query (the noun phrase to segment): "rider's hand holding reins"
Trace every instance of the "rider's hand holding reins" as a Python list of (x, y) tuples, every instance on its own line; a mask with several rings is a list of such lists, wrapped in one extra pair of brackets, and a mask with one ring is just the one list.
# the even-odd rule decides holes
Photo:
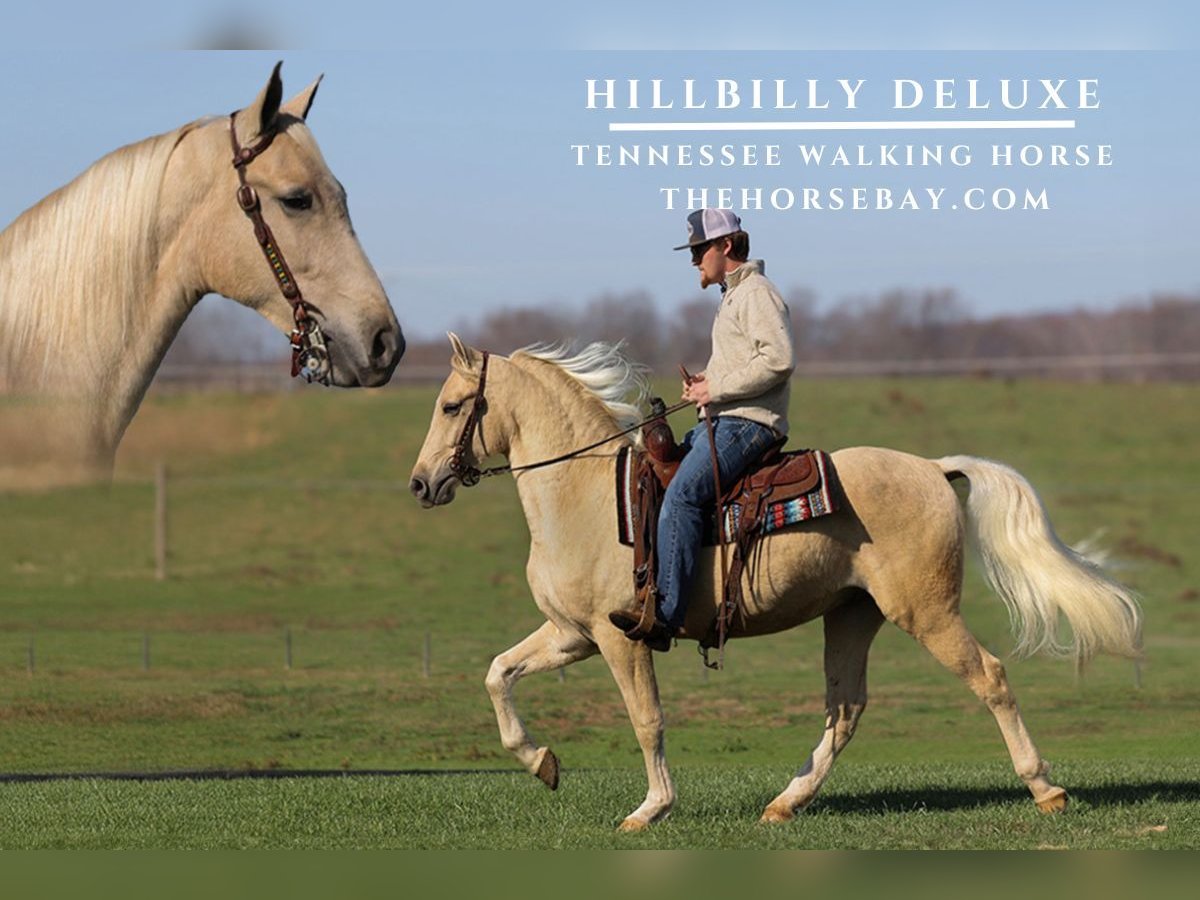
[(703, 373), (691, 376), (681, 364), (680, 371), (683, 377), (683, 386), (681, 399), (695, 404), (699, 409), (707, 406), (711, 401), (710, 389)]

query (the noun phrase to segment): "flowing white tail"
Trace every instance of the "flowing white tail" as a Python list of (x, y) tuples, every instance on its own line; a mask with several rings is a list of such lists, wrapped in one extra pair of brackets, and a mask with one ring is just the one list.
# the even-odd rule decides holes
[[(1100, 651), (1136, 659), (1141, 653), (1141, 609), (1136, 595), (1058, 539), (1036, 490), (1017, 472), (1006, 465), (963, 455), (935, 460), (948, 476), (960, 472), (971, 484), (966, 506), (989, 583), (1008, 607), (1016, 639), (1016, 654), (1023, 656), (1043, 651), (1059, 655), (1074, 655), (1080, 666)], [(1060, 612), (1071, 626), (1073, 638), (1069, 643), (1059, 638)]]

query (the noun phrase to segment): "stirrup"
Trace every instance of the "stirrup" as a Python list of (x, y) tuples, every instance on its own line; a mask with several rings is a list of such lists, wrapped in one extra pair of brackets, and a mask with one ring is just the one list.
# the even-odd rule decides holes
[(657, 592), (651, 588), (642, 606), (640, 612), (636, 614), (622, 611), (614, 612), (609, 614), (609, 619), (612, 624), (623, 632), (626, 637), (632, 640), (642, 640), (650, 634), (657, 622)]
[(702, 656), (703, 664), (706, 668), (721, 671), (723, 669), (724, 647), (719, 648), (718, 657), (716, 661), (710, 661), (709, 654), (710, 647), (700, 643), (697, 647), (699, 654)]

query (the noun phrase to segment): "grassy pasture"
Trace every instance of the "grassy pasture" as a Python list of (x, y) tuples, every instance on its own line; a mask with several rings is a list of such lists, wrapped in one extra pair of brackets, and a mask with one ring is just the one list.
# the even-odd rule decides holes
[(8, 809), (4, 834), (5, 848), (265, 848), (586, 849), (590, 848), (903, 849), (1088, 849), (1092, 848), (1159, 849), (1194, 847), (1198, 825), (1194, 788), (1200, 766), (1139, 760), (1131, 771), (1115, 778), (1108, 762), (1069, 763), (1060, 772), (1073, 786), (1074, 808), (1068, 815), (1040, 816), (1001, 764), (846, 765), (806, 815), (784, 827), (758, 825), (760, 809), (779, 789), (780, 772), (771, 766), (680, 766), (676, 778), (682, 799), (669, 819), (641, 835), (617, 834), (615, 825), (644, 795), (643, 777), (629, 768), (571, 770), (557, 792), (551, 793), (525, 774), (504, 772), (386, 777), (363, 776), (134, 783), (97, 780), (4, 786)]
[[(1002, 459), (1037, 485), (1063, 538), (1073, 543), (1100, 533), (1119, 575), (1145, 595), (1147, 659), (1138, 676), (1129, 662), (1100, 659), (1080, 678), (1067, 662), (1038, 659), (1009, 664), (1009, 675), (1034, 738), (1078, 803), (1068, 817), (1040, 820), (1012, 774), (994, 722), (972, 695), (901, 632), (887, 625), (872, 649), (870, 708), (817, 806), (793, 828), (759, 830), (752, 823), (820, 736), (824, 693), (819, 625), (730, 647), (727, 672), (705, 674), (691, 644), (658, 658), (670, 757), (681, 792), (680, 808), (655, 834), (626, 843), (609, 832), (644, 792), (639, 753), (614, 684), (600, 659), (521, 683), (516, 696), (528, 726), (564, 760), (564, 784), (554, 796), (519, 771), (500, 745), (482, 679), (491, 658), (540, 624), (524, 584), (525, 527), (510, 480), (492, 479), (441, 510), (422, 512), (404, 487), (432, 409), (434, 388), (404, 387), (375, 392), (298, 391), (278, 396), (157, 396), (146, 403), (125, 440), (114, 485), (0, 494), (0, 766), (7, 773), (215, 770), (282, 773), (315, 770), (500, 770), (501, 774), (179, 782), (70, 781), (6, 784), (0, 846), (1196, 846), (1199, 808), (1200, 582), (1193, 547), (1200, 530), (1200, 388), (1177, 385), (1091, 385), (973, 379), (823, 381), (796, 385), (792, 442), (829, 448), (876, 443), (930, 456), (967, 452)], [(983, 643), (1002, 656), (1010, 645), (1005, 610), (971, 569), (964, 602), (966, 618)], [(152, 472), (159, 458), (169, 465), (169, 578), (154, 580)]]

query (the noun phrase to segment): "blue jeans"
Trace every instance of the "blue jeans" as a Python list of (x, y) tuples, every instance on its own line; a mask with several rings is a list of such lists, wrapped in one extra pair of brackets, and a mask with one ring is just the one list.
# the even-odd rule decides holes
[[(686, 594), (693, 577), (707, 519), (716, 501), (712, 462), (707, 424), (702, 421), (685, 436), (683, 443), (685, 454), (664, 496), (657, 532), (659, 607), (659, 619), (675, 630), (682, 626), (686, 615)], [(747, 469), (777, 436), (768, 426), (739, 417), (718, 417), (714, 423), (715, 440), (722, 488), (727, 490)]]

